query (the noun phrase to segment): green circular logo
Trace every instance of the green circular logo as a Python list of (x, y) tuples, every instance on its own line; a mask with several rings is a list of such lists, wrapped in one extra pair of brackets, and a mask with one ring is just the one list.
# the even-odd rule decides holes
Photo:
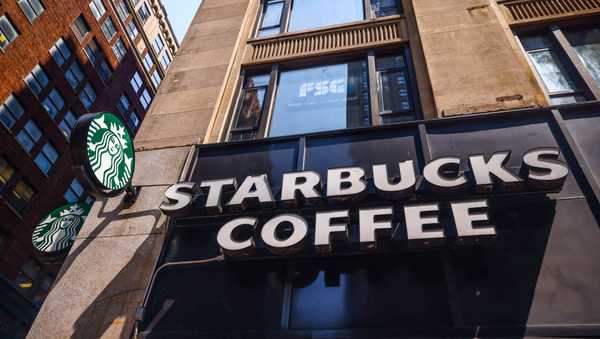
[(83, 225), (86, 217), (89, 213), (91, 206), (83, 203), (70, 204), (57, 208), (51, 212), (38, 224), (33, 233), (32, 239), (34, 247), (39, 251), (46, 254), (56, 254), (67, 250), (73, 245), (76, 236)]
[(129, 183), (132, 177), (134, 170), (134, 146), (125, 126), (119, 118), (112, 114), (108, 113), (99, 113), (92, 121), (88, 130), (86, 143), (88, 160), (93, 174), (96, 180), (107, 189), (114, 190), (120, 190), (126, 187)]

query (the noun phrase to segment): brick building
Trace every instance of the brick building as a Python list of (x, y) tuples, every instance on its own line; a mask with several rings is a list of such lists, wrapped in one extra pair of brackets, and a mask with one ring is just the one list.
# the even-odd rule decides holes
[[(600, 1), (587, 0), (204, 0), (134, 141), (137, 152), (133, 184), (141, 189), (135, 205), (123, 207), (121, 197), (100, 199), (95, 204), (29, 334), (30, 338), (52, 337), (169, 338), (455, 338), (600, 337), (600, 211), (600, 89)], [(477, 215), (465, 213), (464, 204), (474, 204)], [(561, 170), (547, 186), (534, 182), (547, 179)]]
[(136, 1), (135, 7), (130, 1), (74, 0), (67, 1), (51, 0), (13, 0), (0, 2), (0, 93), (0, 230), (0, 275), (3, 299), (16, 301), (12, 303), (0, 302), (0, 335), (25, 331), (56, 277), (60, 263), (49, 264), (39, 261), (34, 255), (31, 239), (33, 228), (42, 216), (61, 204), (77, 201), (92, 201), (82, 183), (75, 179), (71, 167), (69, 137), (77, 117), (88, 112), (107, 111), (118, 113), (127, 124), (132, 134), (136, 133), (177, 49), (177, 44), (160, 1)]

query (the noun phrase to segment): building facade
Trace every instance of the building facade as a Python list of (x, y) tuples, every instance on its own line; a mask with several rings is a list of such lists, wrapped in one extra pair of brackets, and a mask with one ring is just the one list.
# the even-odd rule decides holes
[(600, 335), (599, 298), (600, 193), (598, 140), (600, 109), (600, 3), (595, 0), (226, 0), (204, 0), (136, 137), (136, 170), (132, 183), (141, 190), (135, 205), (125, 208), (120, 197), (97, 200), (28, 337), (105, 337), (368, 338), (423, 337), (592, 337)]
[[(121, 18), (130, 20), (134, 9), (133, 4), (117, 1), (79, 1), (26, 0), (22, 1), (1, 1), (0, 6), (0, 66), (3, 71), (0, 77), (0, 120), (2, 124), (0, 131), (0, 275), (3, 301), (0, 305), (0, 337), (24, 336), (57, 275), (61, 263), (50, 263), (39, 260), (34, 252), (31, 238), (33, 230), (40, 219), (51, 210), (67, 202), (94, 201), (87, 193), (88, 187), (75, 177), (72, 167), (69, 138), (78, 117), (89, 112), (106, 111), (116, 112), (126, 121), (133, 135), (137, 132), (169, 64), (177, 48), (167, 17), (159, 2), (150, 7), (148, 20), (157, 22), (139, 29), (138, 40), (132, 40), (131, 35), (122, 25)], [(154, 53), (154, 68), (144, 67), (144, 53)], [(141, 37), (156, 43), (141, 50), (135, 47)], [(152, 75), (159, 68), (161, 76)]]

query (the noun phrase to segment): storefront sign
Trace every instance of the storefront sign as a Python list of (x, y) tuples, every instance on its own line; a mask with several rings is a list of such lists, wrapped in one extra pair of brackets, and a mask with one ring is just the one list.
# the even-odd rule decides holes
[[(229, 211), (246, 211), (249, 204), (257, 205), (260, 209), (272, 211), (279, 207), (320, 206), (335, 203), (335, 210), (315, 212), (314, 225), (314, 248), (317, 253), (332, 253), (332, 243), (342, 240), (348, 241), (350, 210), (343, 205), (354, 203), (366, 197), (368, 182), (365, 169), (360, 167), (330, 168), (324, 181), (318, 173), (312, 171), (283, 174), (281, 193), (276, 200), (271, 188), (267, 174), (246, 177), (239, 185), (235, 178), (195, 182), (184, 182), (173, 185), (165, 193), (167, 200), (160, 207), (165, 214), (173, 216), (185, 216), (197, 208), (197, 199), (202, 196), (204, 202), (202, 206), (206, 213), (217, 215)], [(477, 194), (492, 192), (494, 185), (500, 186), (502, 192), (515, 192), (534, 191), (539, 192), (560, 191), (569, 172), (567, 165), (558, 159), (560, 154), (557, 148), (540, 148), (528, 151), (523, 155), (521, 168), (518, 176), (505, 167), (510, 157), (510, 151), (497, 152), (488, 158), (481, 154), (468, 156), (468, 174), (460, 171), (461, 159), (457, 157), (442, 157), (429, 162), (424, 168), (422, 175), (426, 189), (439, 196), (459, 196), (462, 201), (450, 201), (448, 205), (454, 220), (455, 232), (459, 239), (495, 236), (496, 232), (488, 214), (489, 203), (486, 198), (469, 199), (468, 194), (471, 186)], [(254, 236), (248, 236), (242, 239), (234, 234), (242, 228), (253, 229), (252, 234), (259, 236), (270, 252), (276, 255), (288, 255), (297, 253), (303, 249), (310, 233), (308, 222), (302, 217), (294, 213), (283, 213), (272, 218), (259, 227), (257, 217), (239, 217), (224, 224), (218, 232), (217, 240), (224, 254), (231, 257), (252, 255), (256, 249)], [(439, 221), (440, 203), (420, 203), (412, 201), (402, 206), (404, 225), (408, 240), (427, 243), (445, 238), (445, 231)], [(387, 166), (378, 164), (371, 166), (373, 184), (377, 193), (383, 198), (395, 201), (405, 201), (415, 193), (418, 185), (417, 175), (413, 159), (397, 163), (400, 177), (397, 181), (389, 177)], [(395, 210), (391, 206), (358, 208), (359, 241), (361, 250), (368, 251), (376, 249), (378, 240), (391, 236), (393, 229), (392, 220)], [(235, 191), (228, 201), (223, 201), (223, 193), (227, 188)], [(279, 235), (278, 228), (286, 224), (289, 231), (285, 238)]]
[(72, 245), (90, 210), (90, 206), (83, 203), (77, 203), (73, 204), (68, 204), (57, 208), (44, 217), (34, 230), (32, 239), (34, 247), (41, 257), (56, 257), (67, 253)]
[(105, 195), (112, 196), (120, 194), (130, 183), (134, 173), (135, 159), (133, 142), (123, 122), (116, 116), (107, 112), (102, 113), (88, 114), (79, 118), (73, 134), (72, 141), (73, 160), (76, 166), (80, 168), (85, 178), (92, 187), (96, 189), (96, 195)]

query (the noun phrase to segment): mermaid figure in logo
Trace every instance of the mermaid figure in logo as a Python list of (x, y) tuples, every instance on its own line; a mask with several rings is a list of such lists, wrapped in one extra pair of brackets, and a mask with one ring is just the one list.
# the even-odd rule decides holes
[[(124, 178), (130, 177), (130, 168), (124, 152), (123, 145), (117, 135), (110, 128), (102, 129), (101, 140), (97, 143), (93, 143), (90, 145), (92, 152), (90, 158), (91, 167), (99, 180), (108, 187), (113, 189), (123, 187), (126, 183)], [(118, 173), (121, 169), (125, 173)]]
[(33, 234), (35, 239), (37, 239), (34, 244), (39, 250), (46, 252), (56, 252), (69, 247), (76, 235), (83, 220), (81, 216), (72, 214), (63, 214), (55, 219), (50, 217), (44, 221), (44, 224), (50, 224), (50, 228), (45, 232), (43, 232), (45, 228), (37, 228)]

